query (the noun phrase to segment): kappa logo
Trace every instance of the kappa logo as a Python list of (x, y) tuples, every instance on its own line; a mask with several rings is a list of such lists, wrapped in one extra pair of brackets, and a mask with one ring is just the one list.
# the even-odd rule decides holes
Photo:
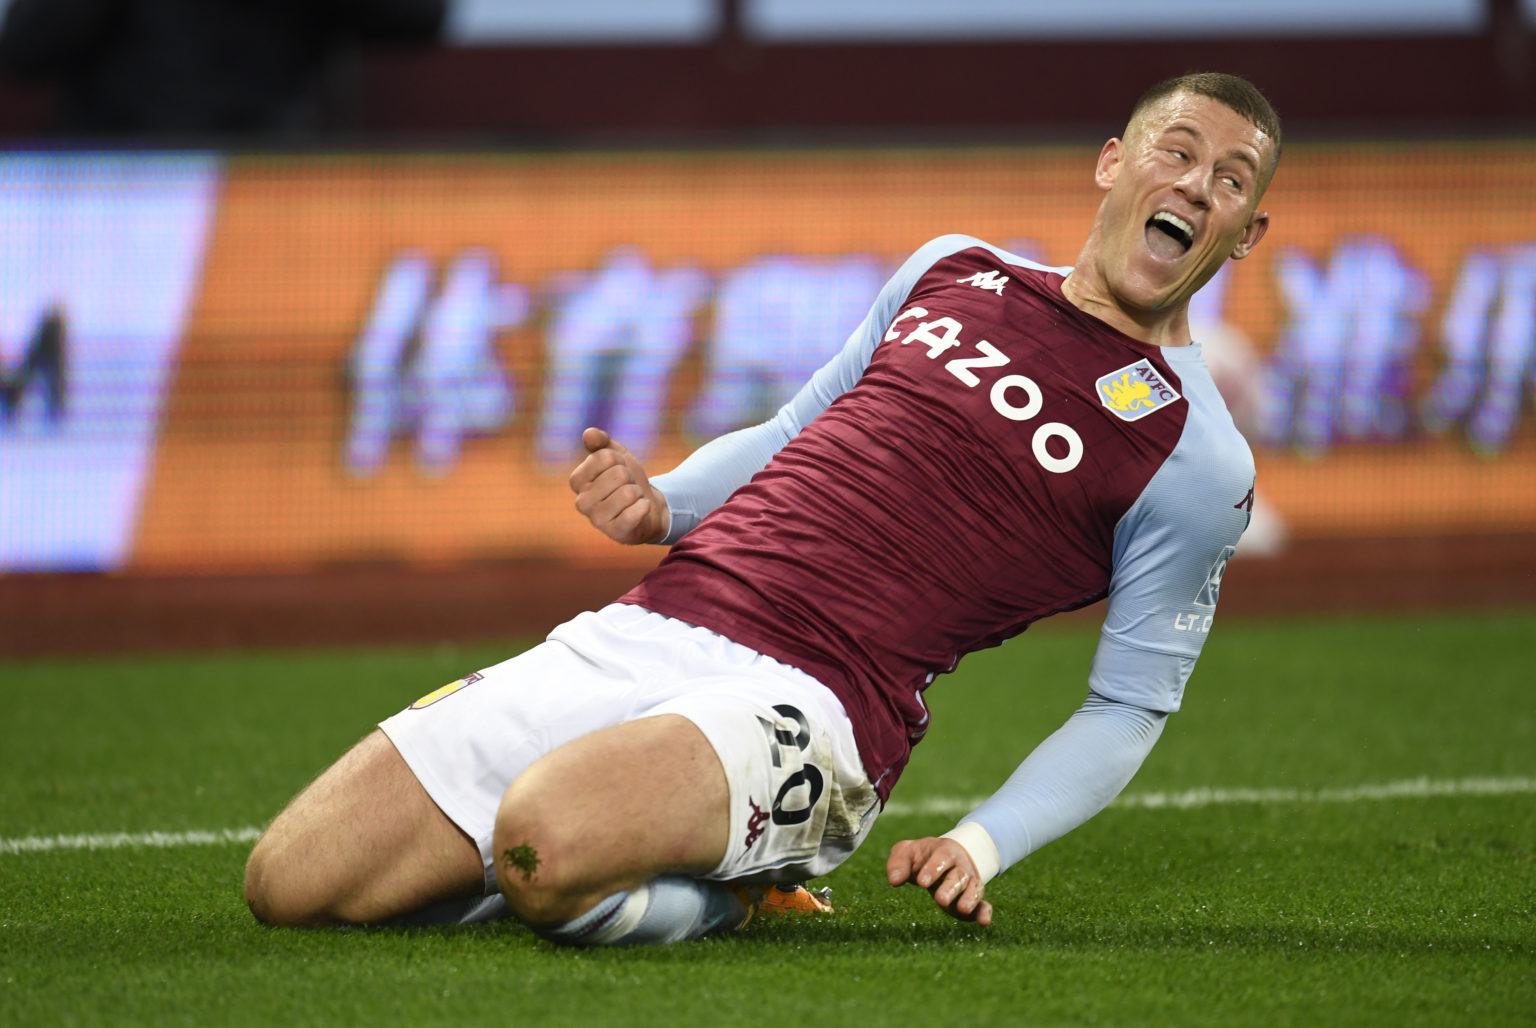
[(747, 825), (747, 831), (744, 848), (749, 850), (761, 836), (765, 830), (764, 825), (770, 818), (769, 813), (758, 807), (754, 800), (749, 797), (748, 801), (752, 811), (748, 818)]
[(1001, 275), (994, 270), (983, 272), (978, 272), (970, 276), (957, 279), (958, 283), (972, 285), (982, 289), (992, 291), (1001, 296), (1009, 278)]
[(410, 705), (409, 710), (419, 710), (431, 705), (461, 690), (467, 686), (483, 679), (484, 675), (478, 671), (470, 675), (445, 685), (425, 695)]
[(1102, 405), (1122, 420), (1135, 421), (1181, 398), (1180, 393), (1165, 381), (1149, 360), (1143, 359), (1098, 379), (1095, 385)]

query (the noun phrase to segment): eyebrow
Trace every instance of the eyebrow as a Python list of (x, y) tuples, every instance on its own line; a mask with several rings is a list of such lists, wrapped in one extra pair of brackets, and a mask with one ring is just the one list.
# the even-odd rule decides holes
[[(1234, 149), (1225, 155), (1248, 165), (1253, 174), (1257, 176), (1260, 172), (1259, 163), (1245, 151), (1238, 149)], [(1164, 134), (1181, 132), (1198, 141), (1204, 142), (1204, 136), (1193, 126), (1182, 124), (1174, 124), (1164, 129)]]

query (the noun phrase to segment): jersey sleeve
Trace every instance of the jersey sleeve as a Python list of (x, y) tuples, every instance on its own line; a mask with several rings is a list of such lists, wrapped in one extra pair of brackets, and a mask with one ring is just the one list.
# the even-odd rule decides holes
[(952, 834), (972, 853), (984, 875), (1002, 870), (1086, 820), (1110, 802), (1131, 779), (1161, 733), (1167, 714), (1179, 709), (1183, 689), (1213, 623), (1223, 572), (1248, 521), (1253, 477), (1252, 455), (1232, 424), (1196, 353), (1171, 355), (1170, 359), (1187, 365), (1182, 380), (1193, 411), (1177, 445), (1115, 528), (1108, 609), (1089, 679), (1090, 697), (1065, 725), (1038, 747), (996, 793), (966, 817)]
[(818, 370), (770, 420), (717, 437), (690, 454), (678, 467), (651, 480), (666, 498), (671, 521), (661, 543), (676, 542), (769, 462), (773, 456), (829, 405), (858, 381), (903, 302), (928, 268), (943, 257), (981, 242), (967, 235), (949, 235), (936, 238), (915, 251), (883, 286), (866, 315), (835, 356)]
[(1252, 456), (1235, 431), (1225, 441), (1198, 430), (1187, 433), (1116, 528), (1108, 608), (1088, 681), (1095, 693), (1156, 711), (1173, 712), (1179, 708), (1185, 686), (1213, 623), (1222, 577), (1250, 516), (1248, 508), (1253, 484)]
[(958, 840), (970, 853), (984, 882), (1084, 822), (1108, 805), (1134, 776), (1162, 732), (1167, 715), (1090, 693), (1081, 708), (1060, 728), (1040, 744), (997, 791), (963, 819), (947, 836)]

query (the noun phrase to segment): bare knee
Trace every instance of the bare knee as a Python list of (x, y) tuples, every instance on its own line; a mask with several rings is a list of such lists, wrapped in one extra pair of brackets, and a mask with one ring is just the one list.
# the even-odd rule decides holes
[(498, 884), (511, 909), (523, 922), (536, 927), (554, 926), (572, 920), (614, 889), (601, 889), (595, 894), (580, 868), (581, 861), (578, 841), (571, 837), (555, 811), (515, 786), (507, 792), (500, 809), (493, 838), (493, 853)]
[(574, 919), (618, 891), (629, 889), (665, 873), (704, 873), (717, 866), (724, 856), (728, 823), (726, 781), (718, 756), (700, 730), (680, 715), (659, 715), (604, 729), (557, 748), (536, 762), (508, 787), (497, 815), (492, 852), (498, 884), (514, 913), (534, 927), (554, 926)]
[(245, 899), (252, 913), (258, 921), (268, 924), (289, 926), (317, 923), (319, 911), (312, 909), (295, 888), (293, 869), (278, 848), (267, 844), (268, 836), (262, 836), (247, 861), (244, 882)]
[(329, 898), (309, 874), (291, 845), (286, 845), (269, 830), (257, 843), (247, 862), (244, 881), (245, 899), (253, 915), (261, 922), (277, 926), (310, 926), (334, 923), (339, 919), (331, 912)]
[(279, 925), (386, 922), (442, 900), (478, 895), (484, 886), (483, 867), (477, 845), (436, 806), (387, 738), (376, 730), (330, 767), (281, 812), (255, 846), (246, 868), (245, 895), (253, 914), (263, 922)]

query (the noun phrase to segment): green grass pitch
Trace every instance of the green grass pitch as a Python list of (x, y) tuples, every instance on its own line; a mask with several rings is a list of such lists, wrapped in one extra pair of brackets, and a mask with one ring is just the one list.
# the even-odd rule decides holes
[[(650, 950), (579, 951), (554, 949), (515, 924), (430, 930), (274, 931), (252, 921), (239, 893), (247, 842), (83, 849), (47, 841), (73, 834), (237, 829), (262, 825), (304, 782), (380, 719), (436, 686), (509, 654), (509, 646), (0, 662), (0, 1025), (119, 1024), (719, 1024), (1530, 1025), (1536, 1022), (1536, 684), (1531, 670), (1536, 611), (1222, 623), (1158, 747), (1121, 803), (999, 878), (988, 891), (998, 910), (990, 930), (948, 921), (920, 891), (884, 886), (883, 857), (897, 838), (946, 831), (967, 799), (985, 794), (1080, 702), (1096, 632), (1080, 624), (1038, 628), (1003, 648), (974, 656), (930, 691), (935, 724), (866, 847), (828, 880), (839, 912), (828, 918), (756, 925), (737, 936)], [(1139, 806), (1135, 799), (1202, 789), (1263, 791), (1190, 806)], [(1363, 788), (1406, 781), (1405, 795), (1383, 798)]]

